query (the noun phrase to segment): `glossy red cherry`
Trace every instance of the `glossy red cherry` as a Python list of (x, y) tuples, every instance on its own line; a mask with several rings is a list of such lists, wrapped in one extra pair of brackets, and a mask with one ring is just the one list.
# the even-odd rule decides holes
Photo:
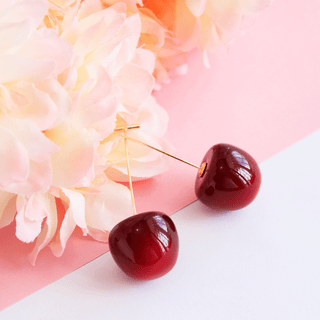
[(227, 144), (217, 144), (209, 149), (202, 161), (200, 170), (196, 179), (195, 186), (196, 195), (201, 202), (210, 207), (216, 210), (236, 210), (244, 207), (251, 203), (255, 198), (259, 190), (261, 182), (261, 175), (259, 167), (256, 161), (248, 153), (237, 147)]
[(178, 255), (179, 243), (178, 234), (175, 226), (170, 217), (160, 212), (155, 212), (151, 211), (135, 215), (122, 221), (111, 230), (109, 237), (109, 243), (110, 251), (115, 261), (122, 270), (129, 276), (136, 279), (145, 280), (149, 280), (161, 277), (170, 271), (175, 265)]

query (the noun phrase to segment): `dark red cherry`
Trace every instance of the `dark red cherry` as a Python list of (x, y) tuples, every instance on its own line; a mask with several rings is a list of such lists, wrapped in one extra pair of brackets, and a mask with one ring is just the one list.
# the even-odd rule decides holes
[(136, 279), (145, 280), (149, 280), (161, 277), (170, 271), (174, 266), (178, 256), (179, 242), (177, 230), (171, 218), (164, 213), (151, 211), (135, 215), (122, 221), (111, 230), (109, 237), (109, 243), (110, 251), (115, 261), (122, 270), (129, 276)]
[(198, 199), (207, 206), (219, 211), (224, 210), (236, 210), (244, 207), (251, 203), (255, 198), (259, 190), (261, 182), (261, 175), (259, 167), (256, 161), (248, 153), (237, 147), (227, 144), (217, 144), (210, 148), (204, 157), (201, 164), (201, 168), (198, 173), (195, 184), (195, 189)]

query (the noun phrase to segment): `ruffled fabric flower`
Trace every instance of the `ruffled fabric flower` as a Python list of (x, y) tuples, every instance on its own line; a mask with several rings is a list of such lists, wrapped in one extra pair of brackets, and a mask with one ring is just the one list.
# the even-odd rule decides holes
[(52, 181), (52, 170), (50, 160), (50, 156), (59, 150), (57, 146), (43, 135), (42, 131), (52, 127), (61, 121), (65, 110), (69, 108), (69, 97), (63, 88), (54, 77), (66, 67), (70, 62), (72, 54), (72, 47), (64, 41), (52, 30), (48, 30), (43, 28), (37, 29), (47, 10), (47, 2), (39, 0), (28, 0), (16, 2), (4, 0), (0, 8), (0, 47), (0, 133), (1, 137), (0, 154), (0, 188), (5, 191), (31, 197), (32, 193), (48, 191)]
[(143, 3), (145, 7), (152, 11), (168, 30), (174, 32), (178, 39), (182, 41), (181, 47), (182, 51), (188, 52), (197, 46), (203, 51), (206, 65), (208, 65), (206, 57), (207, 52), (215, 54), (220, 54), (224, 52), (234, 37), (241, 24), (245, 16), (255, 14), (269, 6), (272, 0), (173, 0), (164, 0), (160, 2), (155, 0), (144, 0)]
[[(139, 124), (141, 129), (127, 131), (129, 137), (171, 153), (175, 150), (163, 137), (167, 127), (168, 115), (152, 96), (152, 91), (157, 88), (155, 82), (169, 82), (171, 72), (185, 73), (186, 69), (185, 53), (196, 47), (200, 48), (206, 57), (206, 52), (219, 53), (228, 46), (245, 16), (254, 14), (267, 6), (271, 0), (121, 0), (1, 0), (0, 9), (0, 229), (16, 221), (16, 237), (24, 242), (34, 242), (34, 247), (29, 257), (33, 265), (40, 251), (49, 245), (54, 255), (61, 256), (71, 235), (76, 227), (98, 241), (107, 241), (110, 228), (133, 213), (129, 189), (118, 182), (128, 181), (123, 132), (115, 131), (116, 127)], [(134, 180), (148, 179), (167, 170), (171, 164), (171, 159), (141, 144), (128, 140), (131, 172)]]
[[(149, 50), (138, 47), (141, 30), (141, 20), (138, 13), (127, 16), (127, 6), (123, 3), (117, 3), (108, 8), (103, 7), (100, 1), (50, 1), (49, 6), (45, 0), (23, 0), (17, 3), (7, 0), (0, 8), (0, 30), (6, 30), (0, 37), (0, 134), (2, 138), (0, 149), (0, 196), (2, 200), (0, 207), (0, 227), (4, 227), (16, 219), (16, 237), (24, 242), (34, 242), (35, 246), (30, 255), (30, 262), (34, 264), (39, 252), (48, 244), (56, 256), (61, 256), (74, 229), (79, 226), (85, 235), (89, 235), (100, 241), (107, 241), (109, 230), (116, 224), (133, 213), (129, 189), (113, 180), (126, 181), (123, 137), (113, 133), (116, 126), (140, 123), (140, 138), (167, 151), (172, 151), (171, 145), (161, 138), (166, 128), (168, 119), (166, 112), (159, 106), (151, 96), (154, 84), (155, 55)], [(148, 178), (168, 169), (169, 163), (165, 157), (140, 148), (130, 146), (131, 166), (136, 179)], [(64, 215), (58, 214), (60, 202), (64, 208)], [(117, 179), (115, 172), (122, 175), (121, 179)], [(127, 4), (136, 6), (134, 1)], [(15, 31), (19, 36), (13, 38)]]
[[(143, 1), (128, 0), (123, 2), (127, 3), (127, 15), (130, 16), (137, 13), (140, 15), (141, 25), (141, 32), (139, 40), (138, 47), (151, 51), (155, 57), (155, 67), (153, 71), (153, 75), (158, 82), (154, 88), (158, 90), (161, 88), (160, 83), (170, 83), (170, 74), (176, 73), (178, 74), (182, 74), (186, 73), (187, 68), (185, 55), (180, 48), (180, 42), (172, 32), (167, 29), (151, 10), (144, 6)], [(113, 0), (101, 0), (101, 2), (106, 9), (119, 1)]]
[[(168, 116), (165, 110), (158, 104), (151, 95), (140, 107), (135, 113), (129, 113), (125, 110), (118, 112), (118, 126), (120, 127), (125, 125), (139, 123), (142, 129), (128, 131), (127, 137), (135, 139), (169, 153), (174, 154), (175, 150), (170, 143), (161, 138), (164, 134), (166, 130), (168, 121)], [(127, 144), (130, 157), (130, 164), (132, 177), (134, 181), (148, 178), (166, 171), (172, 164), (172, 159), (146, 146), (133, 141), (128, 140)], [(121, 133), (114, 133), (102, 142), (98, 150), (100, 154), (110, 166), (105, 172), (107, 176), (116, 181), (127, 181), (127, 172), (124, 140)]]
[[(74, 100), (72, 118), (66, 123), (45, 133), (49, 138), (62, 148), (60, 152), (66, 154), (65, 150), (70, 150), (70, 146), (63, 147), (58, 137), (63, 137), (64, 143), (68, 143), (67, 134), (59, 131), (69, 130), (70, 139), (77, 139), (81, 137), (88, 137), (88, 131), (93, 129), (91, 143), (100, 142), (98, 155), (92, 154), (98, 146), (93, 147), (91, 152), (85, 151), (87, 157), (91, 154), (93, 158), (97, 158), (100, 165), (113, 166), (114, 170), (122, 171), (105, 155), (110, 152), (118, 153), (114, 150), (122, 140), (122, 152), (119, 161), (123, 160), (124, 151), (123, 138), (111, 134), (116, 126), (121, 126), (136, 123), (141, 125), (139, 132), (149, 137), (149, 142), (158, 145), (159, 138), (162, 144), (161, 148), (172, 149), (171, 145), (160, 138), (166, 129), (168, 117), (163, 108), (156, 104), (151, 95), (154, 84), (153, 72), (155, 67), (155, 57), (149, 50), (137, 48), (141, 30), (141, 21), (138, 14), (132, 14), (128, 19), (126, 15), (127, 7), (122, 3), (118, 3), (108, 8), (104, 8), (99, 1), (86, 1), (68, 9), (62, 22), (61, 37), (67, 40), (73, 45), (75, 52), (72, 65), (59, 77), (65, 79), (64, 86), (73, 93)], [(139, 172), (139, 178), (147, 178), (162, 172), (168, 168), (169, 162), (163, 155), (156, 155), (158, 162), (154, 162), (154, 157), (146, 159), (144, 153), (140, 154), (136, 156), (143, 158), (145, 163), (150, 162), (151, 170), (146, 167)], [(65, 159), (61, 158), (58, 151), (53, 157), (53, 167), (60, 168), (59, 179), (66, 179), (70, 173), (81, 170), (71, 170), (67, 167), (61, 172), (62, 164), (76, 162), (72, 159)], [(94, 168), (90, 167), (87, 184), (84, 180), (62, 185), (67, 188), (82, 185), (88, 186), (94, 175)], [(138, 118), (141, 113), (145, 117), (159, 118), (162, 128), (156, 131), (153, 127), (155, 123), (143, 124), (143, 119)], [(86, 145), (82, 139), (78, 144), (73, 140), (70, 145)], [(133, 160), (131, 165), (133, 174), (137, 165)], [(55, 186), (61, 186), (61, 183), (53, 181)], [(56, 157), (60, 162), (55, 165)], [(94, 136), (95, 131), (100, 136)]]

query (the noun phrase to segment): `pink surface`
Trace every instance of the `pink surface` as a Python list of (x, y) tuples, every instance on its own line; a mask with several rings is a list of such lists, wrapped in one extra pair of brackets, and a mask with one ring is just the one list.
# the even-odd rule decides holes
[[(225, 142), (237, 145), (252, 154), (260, 163), (308, 135), (319, 128), (320, 108), (320, 38), (318, 34), (320, 23), (320, 3), (316, 0), (310, 0), (302, 5), (298, 2), (287, 0), (276, 0), (270, 9), (261, 14), (253, 27), (237, 37), (228, 55), (219, 59), (211, 58), (211, 69), (204, 69), (199, 53), (194, 53), (189, 60), (190, 69), (188, 75), (174, 79), (172, 83), (157, 94), (158, 101), (167, 109), (170, 115), (170, 124), (167, 137), (177, 148), (178, 155), (190, 161), (199, 164), (208, 147), (219, 142)], [(1, 229), (0, 236), (0, 310), (5, 307), (58, 279), (105, 252), (109, 248), (104, 244), (92, 241), (76, 234), (69, 241), (64, 255), (57, 260), (47, 248), (40, 253), (36, 267), (32, 267), (27, 260), (26, 252), (30, 251), (30, 246), (17, 241), (14, 236), (14, 225)], [(193, 188), (196, 173), (194, 168), (177, 163), (171, 171), (146, 182), (139, 182), (135, 188), (137, 207), (139, 212), (155, 209), (171, 214), (191, 202), (195, 199)]]

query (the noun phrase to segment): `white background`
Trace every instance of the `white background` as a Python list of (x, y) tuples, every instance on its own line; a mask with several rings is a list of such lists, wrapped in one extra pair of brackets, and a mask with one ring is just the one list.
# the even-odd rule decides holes
[(70, 274), (4, 310), (0, 314), (0, 319), (113, 319), (153, 319), (204, 319), (240, 320), (289, 319), (320, 320), (320, 135), (319, 131), (261, 164), (262, 186), (257, 199), (248, 207), (239, 211), (222, 214), (213, 214), (198, 201), (175, 213), (172, 217), (179, 231), (180, 243), (180, 252), (177, 264), (169, 274), (157, 280), (146, 282), (140, 282), (130, 279), (119, 270), (113, 261), (109, 252)]

